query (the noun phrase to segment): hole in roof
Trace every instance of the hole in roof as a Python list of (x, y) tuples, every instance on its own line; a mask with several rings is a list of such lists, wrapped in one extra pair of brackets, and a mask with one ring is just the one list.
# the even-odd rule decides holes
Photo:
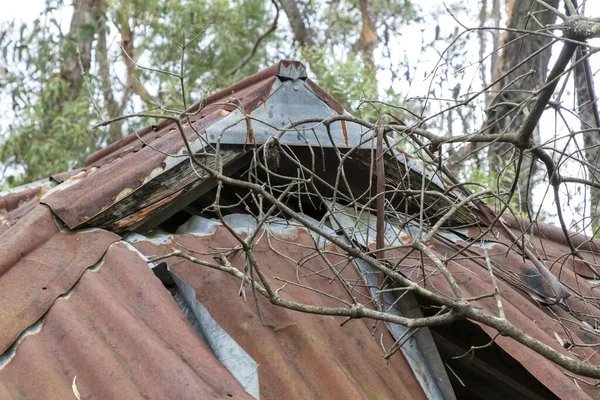
[[(227, 174), (232, 178), (261, 184), (269, 188), (275, 197), (279, 196), (293, 178), (295, 181), (302, 172), (296, 161), (300, 161), (303, 167), (311, 171), (314, 167), (315, 179), (311, 182), (298, 184), (300, 189), (295, 188), (286, 200), (286, 205), (293, 210), (318, 220), (322, 220), (328, 210), (316, 191), (324, 198), (331, 199), (335, 196), (335, 200), (342, 205), (348, 204), (348, 199), (352, 198), (374, 212), (376, 207), (371, 201), (375, 194), (375, 185), (372, 178), (371, 157), (370, 149), (363, 152), (354, 152), (346, 158), (342, 169), (339, 168), (339, 156), (344, 156), (346, 150), (328, 148), (311, 149), (305, 146), (289, 146), (279, 150), (277, 157), (267, 154), (267, 163), (276, 173), (268, 175), (264, 168), (265, 163), (264, 154), (260, 154), (262, 166), (250, 166), (253, 154), (246, 147), (246, 154), (235, 160), (235, 166), (229, 169), (236, 171)], [(215, 182), (198, 183), (194, 189), (167, 205), (155, 218), (150, 218), (136, 230), (141, 233), (160, 228), (169, 233), (173, 233), (192, 216), (200, 216), (211, 219), (218, 219), (214, 207), (217, 191)], [(246, 188), (224, 185), (220, 195), (220, 208), (223, 215), (236, 214), (249, 214), (257, 216), (269, 209), (271, 205), (268, 201), (261, 201)], [(421, 205), (418, 200), (390, 195), (389, 201), (398, 211), (412, 213)], [(396, 175), (406, 173), (394, 164), (389, 166), (389, 170)], [(279, 212), (275, 212), (273, 217), (285, 217)], [(241, 147), (231, 145), (233, 150)], [(168, 178), (175, 180), (175, 175)], [(337, 183), (337, 191), (333, 188)], [(343, 171), (343, 176), (337, 171)]]
[[(484, 345), (490, 342), (491, 338), (476, 324), (465, 320), (461, 320), (447, 325), (430, 327), (432, 337), (441, 357), (457, 399), (464, 399), (558, 399), (555, 395), (532, 375), (525, 367), (495, 343), (467, 354), (471, 346)], [(433, 316), (439, 309), (430, 303), (417, 296), (424, 316)]]

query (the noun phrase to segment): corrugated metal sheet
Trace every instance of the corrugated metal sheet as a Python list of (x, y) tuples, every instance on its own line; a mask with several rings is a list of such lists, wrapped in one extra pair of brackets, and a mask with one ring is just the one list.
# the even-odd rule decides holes
[(84, 272), (73, 290), (57, 299), (41, 320), (27, 331), (16, 345), (0, 357), (0, 399), (74, 399), (72, 384), (74, 380), (78, 391), (83, 399), (206, 399), (219, 398), (250, 399), (242, 387), (214, 356), (183, 315), (169, 293), (151, 271), (143, 259), (124, 244), (119, 243), (110, 247), (104, 259), (96, 267)]
[(0, 233), (6, 230), (37, 206), (41, 197), (57, 184), (46, 179), (40, 181), (28, 184), (15, 188), (0, 192)]
[[(176, 274), (194, 288), (198, 300), (212, 316), (259, 364), (260, 387), (261, 395), (268, 399), (297, 398), (403, 398), (427, 398), (413, 370), (400, 351), (387, 361), (381, 357), (380, 339), (388, 349), (395, 341), (383, 324), (374, 331), (372, 322), (361, 320), (348, 323), (339, 328), (343, 318), (304, 314), (273, 306), (264, 298), (257, 299), (265, 326), (262, 325), (250, 289), (246, 290), (247, 301), (236, 295), (240, 287), (240, 282), (223, 273), (199, 266), (182, 259), (170, 258), (165, 260)], [(315, 257), (310, 233), (303, 227), (283, 225), (278, 229), (270, 229), (274, 236), (269, 239), (265, 236), (256, 247), (256, 256), (275, 287), (286, 286), (279, 292), (284, 298), (321, 306), (339, 306), (340, 303), (317, 292), (293, 285), (284, 285), (282, 280), (293, 282), (348, 300), (346, 292), (333, 278), (325, 262)], [(149, 239), (137, 235), (130, 239), (135, 247), (149, 257), (169, 253), (174, 247), (190, 252), (200, 259), (214, 263), (212, 255), (216, 248), (231, 248), (237, 244), (235, 239), (220, 223), (213, 223), (214, 232), (207, 234), (186, 233)], [(361, 277), (353, 267), (342, 270), (347, 281), (361, 283)], [(433, 379), (425, 385), (432, 398), (444, 398)], [(369, 295), (360, 283), (353, 288), (354, 295), (367, 304)], [(243, 253), (229, 258), (232, 264), (243, 270), (245, 262)], [(344, 255), (335, 255), (335, 248), (328, 248), (331, 263), (342, 262)], [(249, 229), (237, 220), (233, 226), (242, 230)], [(428, 365), (421, 365), (421, 373), (425, 373)]]
[(8, 231), (0, 236), (0, 352), (4, 351), (11, 345), (21, 332), (38, 320), (50, 307), (56, 298), (70, 290), (87, 268), (95, 264), (103, 255), (110, 244), (121, 238), (117, 235), (108, 231), (94, 230), (77, 233), (61, 232), (50, 209), (45, 206), (38, 206)]
[(15, 210), (31, 200), (37, 200), (53, 186), (56, 185), (46, 179), (44, 180), (32, 183), (16, 188), (0, 192), (0, 216)]
[[(449, 263), (448, 268), (457, 281), (465, 298), (474, 298), (493, 293), (493, 287), (485, 259), (485, 251), (489, 255), (498, 284), (506, 317), (515, 326), (561, 353), (598, 364), (600, 357), (594, 347), (579, 347), (569, 350), (565, 349), (564, 343), (594, 344), (598, 342), (598, 334), (594, 328), (588, 331), (578, 328), (584, 320), (584, 326), (597, 328), (600, 321), (600, 310), (598, 306), (600, 291), (576, 273), (573, 258), (565, 258), (564, 254), (569, 254), (569, 246), (541, 237), (543, 231), (548, 235), (556, 234), (555, 230), (545, 224), (538, 224), (538, 236), (533, 237), (532, 246), (562, 283), (573, 290), (572, 295), (560, 304), (541, 308), (540, 300), (555, 297), (550, 285), (540, 274), (532, 262), (521, 255), (510, 238), (498, 231), (495, 235), (489, 234), (467, 247), (468, 229), (457, 230), (443, 229), (428, 246), (442, 259), (453, 256), (459, 249), (464, 251), (455, 261)], [(495, 342), (518, 361), (542, 383), (560, 398), (600, 398), (600, 389), (580, 385), (563, 373), (564, 370), (538, 354), (509, 338), (498, 337)], [(409, 254), (410, 248), (398, 248), (385, 254), (391, 262), (398, 260), (396, 268), (406, 276), (438, 294), (454, 297), (451, 288), (439, 270), (428, 260), (417, 253)], [(351, 208), (340, 208), (336, 215), (336, 220), (358, 242), (372, 249), (376, 248), (376, 217), (370, 214), (353, 217)], [(389, 222), (386, 226), (386, 245), (397, 246), (410, 242), (418, 233), (418, 227), (408, 225), (402, 229)], [(488, 297), (471, 303), (498, 316), (497, 302), (494, 298)], [(521, 230), (517, 229), (518, 221), (512, 218), (509, 224), (517, 237), (521, 235)], [(481, 325), (492, 339), (498, 334), (495, 330)], [(582, 237), (574, 237), (575, 242), (583, 246)], [(599, 257), (588, 252), (589, 262)], [(562, 345), (557, 337), (564, 341)]]

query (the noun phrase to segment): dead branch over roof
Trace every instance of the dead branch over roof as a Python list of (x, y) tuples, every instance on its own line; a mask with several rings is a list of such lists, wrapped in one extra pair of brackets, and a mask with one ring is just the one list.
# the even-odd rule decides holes
[[(191, 163), (176, 123), (172, 118), (134, 134), (90, 156), (84, 169), (53, 176), (52, 181), (0, 195), (0, 207), (5, 208), (0, 227), (0, 348), (0, 394), (10, 399), (20, 392), (35, 397), (68, 396), (75, 375), (81, 396), (106, 397), (126, 393), (132, 397), (160, 398), (165, 394), (241, 397), (257, 394), (244, 379), (256, 375), (248, 365), (257, 365), (261, 396), (281, 399), (292, 391), (302, 398), (455, 398), (441, 353), (455, 348), (457, 343), (424, 326), (416, 330), (393, 322), (403, 318), (434, 317), (438, 309), (343, 248), (346, 242), (367, 253), (378, 251), (374, 199), (374, 151), (377, 139), (372, 130), (341, 109), (339, 103), (307, 78), (304, 66), (297, 61), (283, 61), (214, 95), (187, 111), (191, 115), (182, 121), (183, 133), (201, 164), (237, 179), (252, 179), (282, 197), (285, 179), (311, 172), (315, 179), (287, 203), (326, 233), (320, 234), (289, 218), (266, 218), (263, 207), (251, 207), (252, 190), (224, 184)], [(440, 171), (388, 142), (384, 143), (385, 195), (385, 262), (395, 273), (443, 298), (453, 298), (457, 289), (478, 308), (493, 315), (501, 313), (515, 326), (561, 354), (598, 365), (598, 292), (589, 265), (597, 265), (600, 243), (580, 235), (570, 237), (585, 259), (575, 259), (560, 229), (503, 216), (504, 230), (492, 226), (494, 211), (450, 182)], [(579, 383), (548, 359), (479, 322), (498, 350), (531, 375), (531, 386), (507, 375), (507, 395), (535, 397), (536, 390), (562, 398), (600, 398), (599, 389)], [(385, 323), (364, 319), (348, 322), (341, 316), (310, 315), (276, 307), (249, 287), (219, 271), (198, 265), (193, 258), (207, 265), (225, 259), (242, 277), (253, 272), (235, 234), (256, 239), (253, 251), (269, 282), (287, 299), (321, 307), (337, 307), (357, 302), (376, 312), (393, 310)], [(245, 354), (244, 362), (229, 364), (210, 343), (217, 336)], [(445, 262), (458, 287), (453, 287), (433, 261), (422, 256), (426, 250)], [(227, 224), (215, 219), (214, 199), (227, 211)], [(200, 315), (208, 315), (214, 331), (203, 331)], [(24, 378), (44, 373), (44, 386)], [(559, 296), (554, 280), (564, 286), (570, 296)], [(175, 250), (188, 253), (188, 259), (168, 255)], [(421, 253), (410, 246), (425, 237)], [(143, 264), (156, 257), (166, 257), (149, 266)], [(275, 156), (265, 153), (274, 142)], [(260, 226), (253, 213), (267, 221)], [(414, 217), (399, 221), (398, 214)]]

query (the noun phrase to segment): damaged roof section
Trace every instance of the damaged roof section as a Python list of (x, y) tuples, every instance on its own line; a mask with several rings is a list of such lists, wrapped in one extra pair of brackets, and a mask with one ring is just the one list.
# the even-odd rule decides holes
[[(360, 149), (355, 157), (349, 157), (347, 168), (360, 170), (365, 176), (362, 182), (369, 182), (371, 154), (376, 142), (372, 131), (354, 122), (351, 116), (341, 108), (335, 99), (325, 93), (307, 77), (304, 66), (300, 62), (283, 61), (232, 86), (206, 99), (203, 107), (198, 109), (197, 114), (182, 120), (183, 133), (200, 162), (213, 170), (217, 167), (215, 153), (218, 146), (225, 175), (231, 175), (248, 165), (254, 148), (275, 137), (281, 144), (293, 149), (312, 147), (324, 148), (325, 156), (339, 162), (340, 153)], [(44, 196), (41, 201), (51, 207), (55, 214), (72, 229), (93, 226), (120, 232), (137, 228), (150, 219), (165, 219), (175, 210), (183, 208), (215, 187), (216, 183), (207, 173), (190, 163), (181, 135), (174, 121), (166, 121), (130, 136), (93, 155), (88, 160), (84, 178), (81, 172), (69, 178), (59, 187)], [(443, 193), (449, 185), (434, 171), (406, 153), (391, 147), (385, 157), (388, 170), (388, 184), (392, 187), (407, 185), (420, 189), (424, 175), (429, 189)], [(478, 222), (477, 211), (464, 209), (448, 221), (456, 225), (468, 225)], [(427, 208), (426, 214), (434, 217), (450, 206), (438, 197), (426, 194), (426, 203), (436, 205)], [(351, 197), (359, 197), (365, 187), (338, 187), (340, 191)], [(341, 119), (330, 123), (327, 128), (323, 123), (312, 122), (300, 123), (307, 120), (318, 121), (336, 117)], [(315, 162), (308, 153), (300, 161), (309, 167)], [(335, 176), (330, 172), (322, 175), (330, 180), (326, 184), (335, 186)], [(454, 189), (446, 195), (455, 198), (463, 195), (458, 191)], [(418, 207), (420, 203), (416, 198), (412, 207)]]
[[(239, 291), (240, 282), (222, 272), (201, 267), (181, 258), (171, 257), (163, 260), (174, 274), (194, 288), (198, 300), (210, 314), (252, 357), (260, 366), (261, 395), (271, 399), (288, 397), (290, 392), (289, 381), (297, 398), (410, 398), (453, 399), (450, 383), (434, 347), (421, 348), (415, 339), (409, 339), (403, 352), (387, 360), (382, 358), (378, 340), (388, 349), (398, 338), (383, 325), (374, 330), (371, 323), (365, 320), (339, 326), (343, 318), (299, 313), (272, 305), (267, 299), (260, 297), (253, 301), (251, 289), (246, 289), (247, 302), (233, 295)], [(258, 234), (260, 238), (255, 249), (258, 261), (265, 269), (273, 286), (281, 289), (280, 294), (287, 299), (315, 306), (332, 307), (345, 305), (339, 299), (352, 302), (343, 286), (349, 281), (352, 295), (365, 304), (371, 303), (371, 295), (359, 271), (345, 254), (329, 244), (320, 249), (327, 254), (326, 259), (319, 258), (314, 249), (315, 236), (303, 226), (280, 219), (272, 219)], [(219, 221), (193, 216), (176, 234), (157, 234), (147, 237), (138, 234), (128, 237), (128, 241), (149, 258), (168, 254), (174, 249), (180, 249), (204, 261), (214, 263), (217, 249), (235, 248), (237, 241)], [(257, 227), (255, 219), (250, 215), (235, 214), (227, 217), (226, 223), (241, 235), (251, 235)], [(243, 270), (245, 265), (245, 255), (241, 252), (228, 258), (233, 265)], [(344, 282), (336, 280), (327, 263), (342, 271)], [(432, 351), (429, 360), (422, 353)], [(432, 372), (437, 365), (437, 374)]]
[[(549, 237), (543, 238), (542, 233), (550, 236), (556, 233), (555, 229), (540, 223), (532, 246), (542, 252), (541, 257), (563, 284), (570, 288), (578, 288), (558, 305), (551, 287), (531, 261), (517, 251), (511, 238), (498, 232), (498, 237), (491, 233), (478, 238), (479, 228), (465, 229), (449, 228), (441, 229), (428, 245), (443, 260), (461, 251), (461, 255), (448, 263), (448, 268), (455, 278), (465, 298), (476, 299), (473, 304), (495, 316), (499, 313), (497, 302), (490, 294), (494, 292), (494, 284), (490, 278), (489, 267), (493, 270), (502, 299), (503, 309), (507, 319), (518, 328), (545, 344), (564, 354), (587, 360), (593, 364), (600, 364), (600, 357), (592, 347), (572, 345), (576, 343), (595, 344), (600, 336), (596, 329), (600, 321), (600, 311), (598, 307), (600, 291), (579, 273), (579, 262), (572, 257), (563, 257), (570, 252), (568, 245), (562, 241), (552, 241)], [(385, 226), (385, 246), (393, 249), (386, 252), (386, 258), (399, 272), (434, 292), (451, 298), (453, 293), (448, 283), (433, 263), (416, 252), (412, 252), (408, 244), (419, 235), (419, 225), (402, 224), (389, 219)], [(558, 366), (540, 355), (509, 338), (499, 337), (495, 330), (480, 323), (481, 327), (494, 342), (522, 365), (538, 380), (559, 398), (579, 398), (598, 397), (600, 393), (598, 389), (587, 386), (585, 391)], [(336, 230), (343, 229), (358, 243), (372, 250), (376, 250), (376, 217), (368, 213), (356, 213), (352, 208), (332, 205), (328, 221)], [(575, 235), (573, 241), (587, 250), (599, 244), (597, 240), (591, 240)], [(520, 224), (527, 222), (507, 217), (507, 224), (516, 235), (522, 234)], [(593, 263), (597, 263), (598, 253), (586, 252), (586, 258)], [(387, 303), (393, 303), (393, 299), (383, 299)]]
[[(412, 318), (434, 315), (440, 306), (428, 303), (295, 221), (272, 217), (258, 229), (255, 215), (264, 216), (265, 205), (245, 187), (226, 186), (218, 193), (217, 180), (191, 164), (180, 134), (172, 120), (166, 120), (111, 145), (89, 157), (85, 168), (52, 176), (50, 180), (0, 195), (0, 207), (5, 208), (0, 227), (0, 317), (0, 397), (69, 397), (75, 384), (82, 396), (144, 398), (185, 397), (288, 398), (376, 398), (455, 399), (459, 394), (480, 395), (484, 392), (515, 398), (600, 398), (599, 388), (580, 384), (547, 359), (488, 328), (466, 321), (468, 335), (453, 325), (446, 330), (410, 329), (395, 324), (295, 312), (274, 305), (215, 267), (225, 257), (239, 272), (253, 273), (229, 228), (244, 237), (257, 233), (254, 252), (269, 282), (287, 299), (314, 306), (347, 307), (356, 302), (372, 309)], [(445, 297), (454, 295), (438, 270), (409, 246), (454, 205), (458, 209), (426, 244), (439, 258), (446, 260), (464, 294), (494, 316), (498, 311), (489, 270), (496, 276), (508, 319), (520, 329), (563, 354), (600, 364), (594, 349), (598, 336), (598, 290), (590, 280), (595, 274), (571, 256), (562, 232), (540, 223), (533, 227), (506, 216), (507, 232), (484, 231), (490, 219), (473, 204), (456, 206), (466, 196), (431, 167), (387, 143), (382, 143), (386, 216), (383, 233), (388, 261), (406, 277)], [(309, 79), (301, 62), (282, 61), (206, 99), (183, 124), (183, 132), (201, 163), (216, 168), (217, 151), (226, 177), (255, 182), (277, 194), (308, 171), (314, 176), (285, 204), (332, 236), (363, 251), (376, 250), (376, 135), (345, 112), (339, 103)], [(528, 246), (572, 294), (559, 302), (550, 282), (522, 252), (512, 236), (521, 237), (528, 231)], [(600, 242), (577, 236), (571, 239), (593, 266), (600, 255)], [(471, 360), (490, 381), (478, 386), (463, 370), (452, 371), (451, 365), (463, 366)], [(269, 174), (266, 153), (255, 151), (265, 144), (279, 146), (278, 161)], [(167, 255), (176, 249), (205, 262), (203, 266), (173, 255), (151, 264), (148, 260)], [(490, 360), (477, 352), (461, 358), (471, 345), (484, 346), (490, 338)], [(219, 199), (226, 224), (215, 218), (214, 200)], [(484, 336), (483, 343), (469, 341), (475, 328)], [(43, 387), (31, 379), (43, 376)]]
[(242, 386), (223, 366), (181, 313), (170, 294), (153, 274), (142, 257), (122, 242), (111, 246), (105, 257), (92, 268), (84, 272), (74, 288), (56, 299), (44, 317), (26, 329), (12, 347), (0, 355), (0, 397), (4, 399), (18, 398), (53, 399), (74, 398), (74, 385), (82, 398), (162, 399), (167, 398), (222, 398), (251, 399)]

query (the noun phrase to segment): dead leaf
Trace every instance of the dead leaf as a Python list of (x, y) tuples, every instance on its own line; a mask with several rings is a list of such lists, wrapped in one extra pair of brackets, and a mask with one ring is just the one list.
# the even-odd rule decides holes
[(81, 400), (81, 396), (78, 390), (76, 383), (76, 377), (75, 375), (73, 381), (72, 386), (72, 390), (74, 394), (77, 399), (77, 400)]
[(562, 347), (564, 347), (564, 342), (559, 335), (555, 332), (553, 332), (557, 340), (561, 346)]

